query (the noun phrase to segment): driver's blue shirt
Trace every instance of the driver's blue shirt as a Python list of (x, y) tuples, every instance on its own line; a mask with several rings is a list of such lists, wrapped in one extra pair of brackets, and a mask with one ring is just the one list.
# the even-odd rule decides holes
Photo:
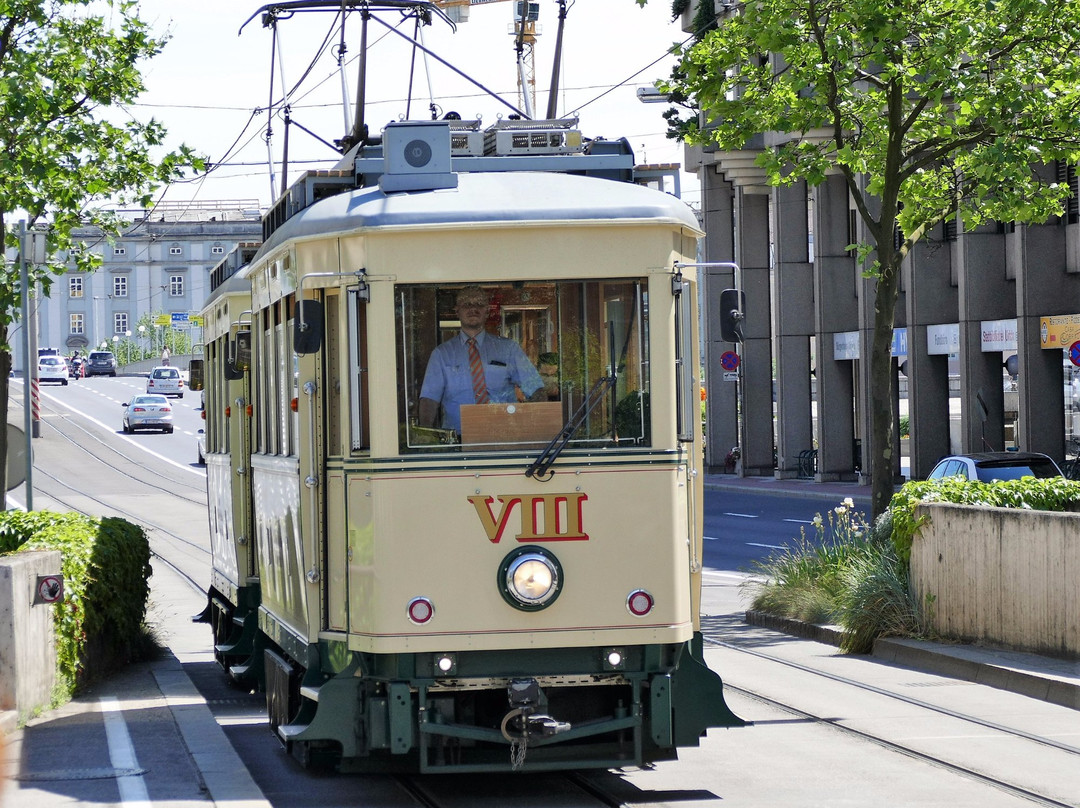
[[(441, 428), (460, 431), (460, 405), (475, 403), (466, 335), (461, 333), (438, 346), (429, 359), (419, 397), (439, 402), (443, 409)], [(490, 403), (511, 403), (517, 401), (515, 388), (520, 388), (527, 399), (544, 385), (540, 374), (516, 341), (482, 331), (475, 337), (483, 368)]]

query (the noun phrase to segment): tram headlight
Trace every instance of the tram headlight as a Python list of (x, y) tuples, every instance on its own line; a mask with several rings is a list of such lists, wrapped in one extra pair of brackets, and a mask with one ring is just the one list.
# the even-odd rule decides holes
[(541, 548), (533, 547), (522, 547), (509, 554), (503, 561), (500, 567), (498, 580), (501, 593), (508, 603), (518, 609), (529, 611), (543, 609), (555, 601), (561, 590), (563, 578), (560, 564), (554, 556)]

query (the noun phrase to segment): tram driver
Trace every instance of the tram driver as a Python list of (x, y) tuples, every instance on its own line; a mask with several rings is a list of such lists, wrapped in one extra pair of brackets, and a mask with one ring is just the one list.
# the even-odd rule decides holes
[(516, 341), (493, 334), (485, 330), (490, 308), (490, 297), (481, 287), (474, 285), (462, 288), (456, 297), (455, 308), (460, 324), (460, 333), (435, 348), (429, 359), (421, 389), (418, 410), (418, 425), (426, 427), (439, 427), (461, 433), (460, 407), (464, 404), (511, 403), (518, 400), (517, 393), (519, 389), (527, 401), (545, 400), (544, 383), (536, 368)]

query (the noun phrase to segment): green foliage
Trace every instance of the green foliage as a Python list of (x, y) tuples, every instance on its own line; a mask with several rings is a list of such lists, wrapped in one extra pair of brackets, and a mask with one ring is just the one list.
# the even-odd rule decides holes
[(56, 606), (55, 615), (59, 674), (64, 690), (69, 693), (104, 668), (130, 658), (142, 640), (144, 615), (149, 594), (148, 579), (151, 573), (149, 544), (143, 529), (122, 519), (110, 518), (96, 519), (73, 513), (7, 511), (0, 514), (0, 553), (37, 549), (61, 551), (65, 598)]
[[(31, 224), (48, 222), (50, 253), (72, 248), (71, 231), (75, 226), (97, 225), (109, 236), (120, 232), (116, 216), (93, 207), (94, 203), (135, 203), (148, 207), (152, 190), (182, 176), (188, 167), (202, 167), (204, 162), (185, 147), (169, 153), (161, 150), (166, 134), (160, 122), (135, 120), (126, 105), (134, 103), (144, 89), (139, 64), (159, 53), (166, 40), (153, 37), (147, 24), (138, 18), (136, 4), (127, 0), (7, 0), (0, 4), (0, 236), (7, 247), (17, 246), (17, 235), (2, 216), (17, 212)], [(0, 350), (8, 350), (6, 326), (14, 315), (19, 300), (18, 271), (0, 277)], [(54, 275), (64, 272), (60, 263), (33, 269), (47, 291)], [(80, 269), (90, 270), (101, 258), (88, 250), (79, 252)]]
[(907, 482), (893, 497), (890, 506), (894, 526), (893, 539), (898, 557), (904, 564), (908, 562), (914, 537), (923, 521), (916, 517), (915, 510), (918, 505), (931, 502), (946, 502), (956, 504), (1052, 511), (1061, 511), (1071, 504), (1080, 501), (1080, 481), (1074, 481), (1061, 477), (1044, 478), (1024, 477), (1020, 479), (987, 483), (967, 480), (961, 477), (951, 477), (946, 479)]
[(817, 186), (831, 173), (842, 174), (866, 236), (855, 247), (859, 269), (874, 280), (874, 321), (868, 386), (877, 392), (868, 439), (874, 514), (885, 511), (892, 493), (892, 436), (890, 335), (895, 321), (901, 263), (936, 224), (959, 219), (967, 231), (987, 221), (1042, 222), (1061, 213), (1070, 189), (1047, 167), (1080, 159), (1080, 3), (1019, 0), (746, 0), (688, 47), (675, 49), (680, 60), (670, 79), (657, 85), (679, 105), (666, 113), (671, 136), (725, 152), (749, 149), (773, 186), (803, 181)]
[(893, 518), (887, 511), (869, 526), (863, 516), (854, 510), (852, 501), (847, 499), (824, 518), (819, 514), (814, 519), (815, 541), (808, 540), (804, 530), (794, 548), (774, 553), (754, 567), (764, 578), (747, 583), (753, 592), (752, 608), (770, 613), (815, 623), (833, 623), (842, 627), (841, 649), (847, 652), (866, 652), (878, 636), (926, 634), (927, 624), (911, 594), (907, 565), (898, 558), (891, 540)]

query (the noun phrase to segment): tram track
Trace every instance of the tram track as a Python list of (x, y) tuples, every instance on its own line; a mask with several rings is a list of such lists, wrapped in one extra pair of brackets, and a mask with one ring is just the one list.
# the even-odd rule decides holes
[[(917, 748), (913, 746), (852, 725), (850, 718), (824, 716), (789, 703), (790, 699), (780, 699), (751, 688), (733, 684), (725, 677), (725, 689), (746, 698), (804, 720), (827, 726), (844, 734), (920, 761), (936, 768), (966, 777), (1016, 797), (1041, 805), (1057, 808), (1077, 808), (1078, 803), (1065, 801), (1004, 778)], [(995, 737), (1005, 737), (1049, 751), (1061, 752), (1080, 763), (1080, 747), (903, 694), (892, 690), (733, 643), (706, 636), (705, 644), (742, 654), (804, 674), (821, 678), (845, 687), (904, 704), (940, 717), (993, 733)]]
[[(80, 452), (84, 460), (64, 463), (64, 477), (54, 468), (35, 463), (36, 490), (69, 510), (94, 516), (106, 513), (119, 516), (144, 527), (152, 537), (161, 541), (151, 541), (151, 555), (157, 562), (166, 564), (199, 593), (204, 595), (205, 587), (184, 567), (209, 568), (210, 551), (207, 543), (195, 540), (177, 531), (174, 525), (148, 515), (147, 511), (125, 505), (125, 498), (137, 503), (145, 496), (169, 496), (183, 505), (206, 509), (205, 479), (164, 463), (156, 467), (152, 476), (146, 474), (144, 457), (113, 444), (72, 416), (70, 408), (55, 405), (48, 397), (43, 397), (43, 412), (47, 415), (51, 428), (49, 436), (64, 442), (62, 453)], [(123, 483), (132, 485), (131, 493), (122, 498), (99, 495), (97, 482), (88, 486), (79, 481), (79, 476), (96, 475), (97, 468), (118, 476)], [(101, 506), (96, 513), (89, 513), (87, 502)]]

